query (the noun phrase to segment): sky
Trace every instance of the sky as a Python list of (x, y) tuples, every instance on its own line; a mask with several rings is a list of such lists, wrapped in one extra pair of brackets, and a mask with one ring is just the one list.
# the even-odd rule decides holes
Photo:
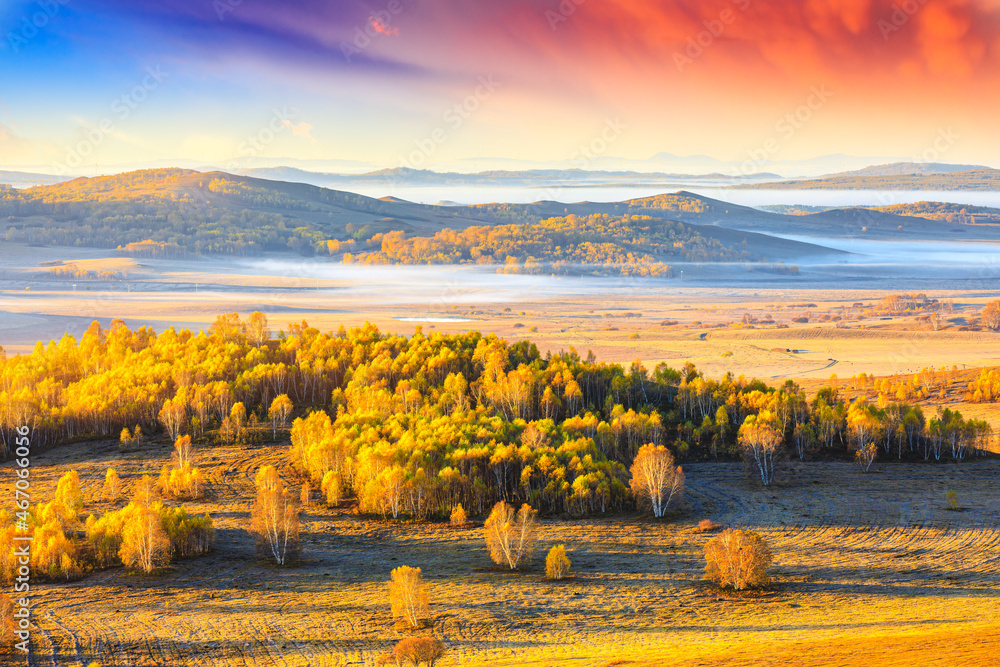
[(995, 120), (1000, 91), (1000, 0), (287, 0), (217, 0), (138, 2), (131, 0), (0, 1), (0, 168), (60, 173), (125, 166), (280, 164), (432, 168), (501, 166), (516, 161), (563, 163), (593, 169), (609, 156), (643, 161), (655, 154), (704, 155), (764, 170), (771, 162), (838, 154), (963, 163), (1000, 162), (1000, 137)]

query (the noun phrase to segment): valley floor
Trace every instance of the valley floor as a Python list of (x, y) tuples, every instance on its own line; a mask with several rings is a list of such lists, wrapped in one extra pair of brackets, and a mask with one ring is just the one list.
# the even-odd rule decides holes
[[(893, 665), (996, 665), (1000, 603), (1000, 461), (992, 459), (941, 465), (882, 463), (869, 475), (841, 462), (792, 464), (779, 488), (763, 491), (749, 482), (740, 463), (686, 464), (687, 508), (680, 517), (663, 522), (634, 516), (542, 521), (538, 552), (543, 556), (551, 544), (565, 544), (573, 563), (573, 579), (557, 583), (547, 581), (538, 562), (525, 572), (502, 571), (488, 559), (480, 527), (457, 531), (444, 524), (386, 523), (357, 516), (348, 509), (308, 508), (303, 517), (304, 555), (299, 565), (278, 569), (256, 559), (246, 527), (255, 471), (264, 463), (283, 465), (287, 444), (242, 449), (221, 447), (201, 450), (198, 463), (209, 480), (209, 499), (188, 505), (189, 511), (210, 512), (217, 526), (217, 552), (206, 558), (176, 562), (169, 573), (148, 579), (116, 568), (67, 584), (39, 584), (32, 595), (34, 619), (32, 665), (173, 666), (195, 665), (315, 667), (370, 664), (404, 635), (393, 627), (386, 592), (390, 569), (403, 564), (422, 568), (430, 590), (433, 633), (450, 647), (444, 665)], [(759, 598), (723, 599), (702, 584), (703, 546), (712, 535), (692, 530), (705, 517), (727, 526), (760, 530), (774, 551), (777, 587)], [(155, 470), (170, 457), (166, 445), (145, 454), (120, 454), (113, 443), (65, 446), (37, 456), (32, 468), (38, 497), (49, 495), (62, 472), (79, 470), (89, 512), (107, 509), (95, 497), (106, 467), (115, 466), (125, 480)], [(947, 490), (956, 490), (961, 511), (945, 511)]]

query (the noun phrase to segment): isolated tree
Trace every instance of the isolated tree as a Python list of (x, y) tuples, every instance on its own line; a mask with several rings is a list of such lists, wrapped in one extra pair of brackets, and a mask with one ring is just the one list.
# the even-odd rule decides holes
[(484, 525), (486, 542), (491, 557), (497, 564), (509, 566), (511, 570), (517, 569), (520, 564), (530, 560), (535, 538), (536, 527), (535, 523), (537, 512), (525, 503), (517, 512), (505, 502), (500, 500), (494, 507)]
[(114, 468), (109, 468), (106, 473), (104, 485), (102, 491), (102, 499), (112, 502), (117, 501), (120, 496), (122, 487), (121, 479)]
[(995, 331), (1000, 330), (1000, 300), (995, 300), (988, 303), (982, 312), (982, 323), (984, 327)]
[(460, 503), (453, 508), (450, 517), (450, 524), (454, 527), (458, 527), (466, 525), (468, 522), (467, 514)]
[(770, 580), (768, 571), (773, 561), (772, 554), (762, 537), (758, 534), (750, 531), (727, 529), (710, 540), (705, 546), (706, 568), (706, 578), (723, 588), (730, 588), (738, 591), (766, 586)]
[(250, 532), (256, 536), (259, 548), (270, 555), (280, 565), (285, 565), (297, 551), (299, 544), (299, 508), (295, 498), (282, 484), (276, 469), (271, 466), (263, 466), (258, 472), (256, 479), (257, 494), (251, 515)]
[(546, 558), (546, 577), (555, 580), (560, 580), (568, 576), (571, 566), (571, 562), (566, 553), (565, 545), (556, 545), (551, 548)]
[(163, 528), (160, 513), (156, 507), (140, 507), (132, 515), (124, 527), (121, 547), (119, 554), (124, 565), (141, 570), (147, 573), (170, 562), (171, 550), (170, 540)]
[(675, 498), (679, 499), (683, 495), (684, 483), (684, 475), (680, 466), (675, 466), (674, 457), (666, 446), (647, 444), (640, 448), (635, 458), (631, 469), (632, 477), (630, 484), (637, 501), (643, 504), (647, 502), (652, 506), (654, 517), (662, 517), (670, 504)]
[(392, 570), (389, 585), (389, 595), (393, 619), (400, 619), (413, 629), (419, 628), (421, 619), (426, 617), (428, 613), (428, 596), (420, 568), (414, 568), (406, 566), (401, 566)]
[(768, 411), (764, 410), (757, 415), (748, 416), (738, 432), (738, 441), (747, 459), (751, 461), (757, 466), (764, 486), (770, 486), (773, 481), (775, 472), (775, 463), (780, 451), (783, 440), (781, 433), (778, 429), (778, 422), (776, 417)]
[(272, 401), (268, 411), (268, 417), (272, 423), (273, 437), (276, 437), (276, 433), (279, 427), (283, 429), (287, 426), (288, 419), (292, 413), (293, 405), (287, 395), (282, 394), (275, 397)]
[(870, 442), (862, 446), (855, 452), (855, 459), (857, 463), (861, 468), (863, 472), (868, 472), (878, 456), (878, 447), (874, 442)]
[(305, 481), (301, 487), (300, 496), (300, 505), (303, 507), (309, 507), (311, 504), (311, 499), (312, 487), (309, 481)]

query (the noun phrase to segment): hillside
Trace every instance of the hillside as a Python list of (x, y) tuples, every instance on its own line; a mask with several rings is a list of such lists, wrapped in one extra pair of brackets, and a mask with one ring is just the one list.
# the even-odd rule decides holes
[(718, 228), (714, 236), (723, 240), (727, 234), (747, 232), (763, 235), (771, 242), (781, 240), (769, 235), (781, 235), (823, 238), (862, 238), (884, 240), (1000, 240), (1000, 229), (990, 226), (965, 224), (966, 217), (936, 218), (913, 215), (901, 215), (909, 210), (902, 207), (894, 211), (863, 208), (832, 209), (806, 215), (785, 215), (729, 203), (685, 191), (675, 193), (608, 204), (586, 202), (574, 204), (563, 204), (555, 202), (541, 202), (526, 205), (494, 204), (479, 206), (495, 215), (506, 215), (510, 221), (524, 221), (536, 216), (601, 213), (611, 215), (640, 215)]
[[(563, 204), (549, 202), (520, 206), (502, 204), (465, 207), (428, 206), (392, 198), (378, 199), (304, 184), (262, 180), (219, 172), (201, 173), (188, 170), (170, 169), (141, 171), (97, 178), (81, 178), (55, 185), (0, 192), (0, 231), (8, 241), (56, 245), (73, 245), (134, 250), (143, 254), (221, 253), (235, 255), (256, 255), (266, 251), (294, 250), (308, 255), (317, 251), (337, 254), (340, 242), (356, 242), (361, 249), (380, 243), (380, 235), (400, 231), (411, 237), (428, 237), (443, 231), (501, 224), (535, 224), (543, 220), (569, 214), (643, 215), (645, 207), (628, 204)], [(701, 257), (705, 262), (742, 256), (763, 260), (786, 260), (829, 252), (825, 248), (714, 226), (705, 227), (698, 218), (688, 220), (690, 236), (704, 239), (707, 245), (736, 251)], [(683, 205), (656, 210), (656, 220), (674, 220)], [(595, 236), (588, 241), (603, 242), (603, 237)], [(506, 254), (496, 258), (502, 264)]]
[[(6, 241), (46, 245), (118, 248), (131, 255), (172, 257), (208, 253), (248, 256), (277, 251), (332, 255), (367, 262), (438, 263), (450, 261), (507, 264), (512, 256), (521, 266), (538, 259), (542, 266), (591, 263), (625, 264), (631, 254), (645, 262), (792, 261), (836, 252), (819, 244), (796, 242), (780, 237), (859, 238), (890, 240), (998, 240), (1000, 230), (991, 211), (929, 203), (876, 210), (858, 208), (826, 210), (808, 215), (785, 215), (731, 204), (685, 191), (612, 203), (539, 201), (531, 204), (487, 204), (471, 206), (430, 206), (392, 198), (380, 199), (298, 183), (265, 180), (217, 172), (203, 173), (178, 169), (161, 169), (90, 178), (20, 190), (0, 191), (0, 234)], [(492, 246), (477, 241), (462, 248), (446, 246), (450, 233), (477, 228), (472, 236), (491, 237), (482, 230), (496, 226), (520, 226), (503, 232), (509, 240)], [(386, 235), (399, 232), (422, 249), (391, 260), (382, 246)], [(573, 216), (589, 220), (591, 224), (575, 230), (568, 242), (563, 225)], [(646, 219), (633, 230), (636, 217)]]
[(816, 190), (875, 190), (898, 191), (993, 191), (1000, 190), (1000, 170), (981, 167), (963, 171), (944, 173), (881, 173), (849, 172), (816, 179), (747, 184), (741, 184), (729, 187), (741, 189)]
[(80, 178), (60, 184), (0, 193), (0, 230), (8, 240), (57, 245), (78, 245), (112, 248), (150, 239), (159, 243), (175, 243), (189, 252), (252, 255), (267, 250), (307, 250), (328, 239), (357, 237), (363, 240), (386, 231), (433, 232), (446, 227), (462, 228), (484, 220), (467, 217), (462, 209), (419, 205), (397, 200), (387, 201), (302, 184), (268, 181), (216, 172), (204, 173), (178, 169), (149, 170), (96, 178)]

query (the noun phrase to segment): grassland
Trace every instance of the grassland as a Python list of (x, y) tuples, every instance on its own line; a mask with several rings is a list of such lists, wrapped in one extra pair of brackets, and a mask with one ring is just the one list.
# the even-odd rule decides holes
[[(385, 523), (356, 515), (351, 506), (308, 508), (303, 517), (304, 560), (295, 566), (278, 570), (256, 559), (246, 528), (256, 468), (265, 463), (283, 465), (287, 445), (280, 443), (248, 449), (218, 447), (202, 451), (198, 462), (210, 480), (207, 500), (187, 506), (212, 513), (218, 532), (217, 551), (209, 557), (178, 563), (161, 576), (146, 579), (115, 568), (74, 583), (40, 585), (33, 599), (37, 627), (33, 664), (43, 665), (285, 665), (291, 667), (368, 664), (404, 635), (391, 623), (385, 585), (391, 568), (404, 564), (422, 567), (430, 585), (432, 626), (419, 632), (440, 637), (451, 650), (445, 665), (880, 665), (993, 664), (1000, 583), (999, 462), (981, 460), (958, 465), (881, 464), (873, 475), (843, 463), (793, 464), (778, 487), (763, 491), (748, 481), (740, 464), (708, 463), (686, 465), (688, 492), (685, 509), (662, 522), (637, 516), (541, 521), (540, 547), (563, 542), (573, 561), (574, 577), (558, 584), (545, 580), (539, 566), (513, 573), (491, 565), (478, 527), (458, 531), (443, 524)], [(764, 535), (775, 553), (776, 587), (758, 597), (732, 598), (716, 594), (701, 582), (703, 546), (710, 536), (694, 528), (705, 517), (727, 526), (753, 527)], [(145, 453), (123, 454), (110, 442), (65, 446), (36, 456), (33, 467), (35, 493), (51, 494), (62, 472), (79, 470), (89, 511), (106, 509), (95, 497), (105, 469), (114, 465), (127, 481), (168, 461), (166, 442)], [(945, 491), (956, 490), (962, 511), (946, 511)]]
[[(391, 621), (385, 583), (393, 566), (421, 566), (431, 588), (432, 632), (450, 647), (446, 664), (511, 666), (520, 665), (991, 665), (1000, 642), (996, 624), (1000, 590), (999, 463), (995, 458), (939, 465), (880, 463), (871, 475), (843, 462), (793, 463), (777, 489), (760, 490), (737, 463), (684, 463), (689, 493), (684, 508), (664, 522), (633, 515), (581, 520), (547, 516), (541, 523), (540, 550), (564, 542), (573, 561), (574, 578), (561, 584), (546, 581), (539, 565), (517, 574), (495, 568), (487, 556), (480, 526), (458, 531), (440, 523), (389, 523), (358, 515), (353, 505), (309, 508), (303, 515), (304, 561), (290, 568), (276, 569), (257, 559), (246, 529), (257, 468), (276, 464), (291, 483), (284, 442), (244, 449), (220, 446), (201, 449), (197, 463), (209, 482), (207, 499), (185, 504), (191, 513), (210, 512), (217, 529), (217, 551), (209, 557), (177, 562), (165, 574), (147, 578), (113, 568), (72, 583), (40, 585), (34, 593), (34, 665), (281, 665), (289, 667), (367, 665), (404, 635)], [(129, 326), (208, 328), (219, 312), (264, 310), (276, 329), (304, 319), (324, 331), (371, 321), (387, 332), (491, 330), (510, 340), (531, 339), (545, 352), (575, 347), (607, 361), (681, 364), (690, 359), (711, 378), (729, 371), (772, 381), (791, 378), (813, 391), (837, 373), (848, 396), (847, 378), (861, 372), (883, 376), (958, 365), (959, 381), (982, 367), (1000, 366), (1000, 334), (968, 330), (985, 303), (998, 297), (989, 279), (928, 288), (928, 297), (955, 304), (937, 332), (922, 315), (877, 315), (877, 303), (898, 284), (894, 279), (840, 283), (809, 275), (793, 280), (754, 273), (735, 279), (703, 268), (674, 283), (496, 276), (482, 279), (457, 270), (410, 274), (388, 266), (382, 276), (326, 271), (326, 265), (310, 263), (249, 264), (242, 261), (122, 260), (102, 251), (5, 245), (0, 251), (0, 341), (9, 353), (28, 352), (37, 340), (82, 333), (93, 319), (124, 317)], [(694, 531), (700, 519), (761, 531), (775, 552), (777, 586), (760, 597), (728, 598), (708, 589), (701, 580), (706, 534)], [(96, 497), (106, 468), (114, 466), (128, 483), (167, 464), (171, 447), (164, 441), (141, 453), (120, 453), (115, 442), (76, 443), (40, 453), (31, 462), (35, 497), (50, 498), (60, 475), (73, 468), (81, 473), (87, 513), (110, 509)], [(126, 275), (120, 282), (70, 281), (39, 275), (54, 260)], [(944, 404), (1000, 427), (996, 405), (969, 405), (957, 390), (926, 405)], [(0, 465), (1, 493), (11, 493), (11, 464)], [(946, 511), (946, 491), (955, 490), (962, 511)]]

